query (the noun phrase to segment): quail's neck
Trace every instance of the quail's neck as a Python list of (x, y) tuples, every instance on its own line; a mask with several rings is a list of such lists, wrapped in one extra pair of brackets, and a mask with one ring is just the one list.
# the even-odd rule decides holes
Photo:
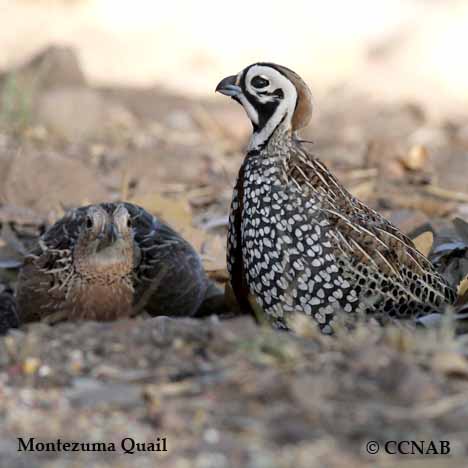
[(273, 114), (269, 121), (260, 129), (258, 129), (253, 133), (247, 149), (248, 152), (253, 151), (260, 151), (271, 144), (272, 141), (283, 141), (285, 142), (292, 139), (292, 135), (291, 118), (288, 111), (282, 115), (277, 113)]
[(89, 276), (93, 277), (97, 274), (101, 274), (110, 277), (114, 276), (119, 278), (128, 274), (132, 271), (134, 258), (132, 246), (133, 245), (123, 240), (120, 240), (115, 242), (101, 251), (97, 252), (84, 252), (77, 249), (74, 256), (74, 260), (75, 270), (85, 277)]

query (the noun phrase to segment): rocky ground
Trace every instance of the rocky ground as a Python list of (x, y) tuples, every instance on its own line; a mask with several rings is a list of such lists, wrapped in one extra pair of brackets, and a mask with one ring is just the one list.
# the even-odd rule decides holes
[[(248, 316), (232, 319), (179, 320), (162, 317), (109, 323), (66, 323), (51, 327), (40, 323), (21, 328), (0, 339), (0, 467), (151, 466), (212, 468), (246, 466), (251, 467), (396, 466), (466, 466), (468, 402), (468, 346), (465, 336), (454, 336), (450, 323), (437, 332), (363, 326), (333, 338), (320, 336), (308, 323), (297, 323), (297, 336), (258, 327)], [(0, 76), (0, 282), (14, 287), (17, 267), (32, 238), (67, 208), (89, 202), (120, 199), (134, 201), (167, 220), (190, 240), (202, 255), (207, 271), (222, 287), (226, 280), (225, 259), (226, 216), (233, 183), (250, 129), (240, 108), (225, 99), (195, 100), (169, 94), (163, 89), (98, 89), (89, 87), (71, 50), (52, 48), (24, 66)], [(406, 232), (417, 234), (431, 226), (437, 234), (432, 256), (455, 285), (468, 270), (468, 235), (449, 222), (456, 217), (468, 220), (468, 120), (462, 115), (433, 120), (424, 105), (404, 101), (385, 106), (346, 88), (333, 90), (317, 104), (316, 119), (304, 136), (312, 141), (310, 150), (320, 155), (352, 192), (389, 217)], [(366, 442), (375, 441), (382, 445), (388, 440), (450, 441), (451, 457), (366, 455)], [(18, 437), (40, 441), (115, 442), (117, 452), (18, 452)], [(167, 452), (122, 454), (120, 441), (128, 436), (141, 443), (166, 437)]]

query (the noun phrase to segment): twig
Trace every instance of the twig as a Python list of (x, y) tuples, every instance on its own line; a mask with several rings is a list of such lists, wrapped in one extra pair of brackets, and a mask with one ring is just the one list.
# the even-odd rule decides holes
[(413, 409), (403, 408), (393, 408), (390, 412), (391, 417), (395, 417), (398, 419), (418, 419), (422, 418), (429, 419), (438, 417), (458, 407), (468, 404), (468, 395), (465, 393), (459, 393), (436, 401), (417, 406)]
[(52, 326), (60, 322), (66, 321), (68, 319), (68, 315), (67, 311), (61, 310), (54, 312), (47, 315), (42, 318), (41, 321), (42, 322)]
[(425, 187), (425, 191), (430, 194), (446, 199), (455, 201), (464, 202), (468, 202), (468, 194), (461, 192), (453, 191), (432, 185), (428, 185), (430, 186)]
[(376, 177), (378, 174), (378, 169), (376, 168), (368, 168), (366, 169), (360, 169), (352, 170), (345, 174), (344, 179), (346, 180), (350, 180), (364, 178), (369, 178)]
[(130, 165), (126, 164), (123, 170), (121, 183), (120, 194), (120, 198), (123, 202), (124, 201), (128, 200), (129, 192), (129, 166)]

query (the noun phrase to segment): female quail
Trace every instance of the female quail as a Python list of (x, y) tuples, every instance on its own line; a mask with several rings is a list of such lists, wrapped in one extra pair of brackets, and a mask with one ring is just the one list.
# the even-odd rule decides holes
[(253, 297), (276, 327), (288, 329), (288, 317), (297, 312), (313, 316), (324, 333), (331, 333), (338, 311), (371, 313), (381, 320), (391, 317), (402, 318), (416, 317), (454, 302), (455, 293), (408, 238), (383, 217), (352, 196), (317, 158), (307, 152), (295, 133), (308, 124), (312, 113), (311, 93), (304, 81), (295, 73), (285, 67), (270, 63), (257, 63), (249, 66), (236, 75), (225, 78), (218, 84), (216, 91), (231, 97), (243, 106), (253, 126), (253, 132), (244, 161), (240, 169), (232, 199), (228, 238), (228, 267), (234, 292), (241, 306), (250, 309), (249, 296)]
[(18, 279), (17, 294), (18, 314), (21, 322), (33, 321), (52, 314), (59, 314), (61, 318), (107, 320), (134, 315), (143, 308), (153, 315), (167, 314), (172, 316), (193, 315), (202, 302), (208, 283), (199, 257), (192, 247), (173, 230), (140, 207), (127, 203), (104, 203), (74, 209), (57, 222), (40, 238), (36, 247), (26, 259)]

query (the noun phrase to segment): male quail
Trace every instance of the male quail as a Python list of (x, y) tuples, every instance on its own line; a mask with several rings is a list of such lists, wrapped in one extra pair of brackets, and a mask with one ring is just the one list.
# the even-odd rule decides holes
[(11, 289), (0, 284), (0, 335), (5, 334), (9, 329), (13, 328), (17, 328), (19, 324), (17, 315), (16, 310), (16, 305), (13, 293)]
[(199, 257), (192, 247), (173, 230), (140, 207), (127, 203), (105, 203), (73, 209), (42, 235), (36, 247), (26, 258), (18, 279), (17, 292), (18, 314), (21, 322), (33, 321), (54, 314), (66, 319), (81, 319), (110, 320), (134, 315), (144, 308), (152, 315), (190, 316), (196, 312), (203, 299), (208, 283)]
[(380, 322), (390, 317), (403, 318), (417, 317), (454, 302), (455, 293), (408, 238), (379, 214), (352, 196), (317, 158), (308, 153), (295, 133), (308, 124), (312, 114), (311, 93), (304, 81), (290, 69), (271, 63), (257, 63), (249, 66), (236, 75), (225, 78), (218, 84), (216, 91), (231, 97), (243, 106), (253, 126), (253, 132), (244, 161), (239, 172), (231, 204), (228, 239), (228, 267), (234, 292), (241, 307), (252, 310), (248, 299), (253, 297), (275, 327), (288, 328), (288, 318), (295, 312), (305, 313), (315, 319), (324, 333), (331, 333), (338, 311), (372, 313)]

